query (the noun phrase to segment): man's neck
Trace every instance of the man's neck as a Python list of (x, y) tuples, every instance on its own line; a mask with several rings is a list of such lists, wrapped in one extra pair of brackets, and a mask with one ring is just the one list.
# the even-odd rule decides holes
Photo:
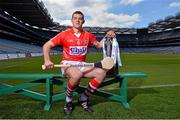
[(81, 33), (83, 29), (81, 28), (77, 28), (73, 27), (74, 34), (75, 33)]

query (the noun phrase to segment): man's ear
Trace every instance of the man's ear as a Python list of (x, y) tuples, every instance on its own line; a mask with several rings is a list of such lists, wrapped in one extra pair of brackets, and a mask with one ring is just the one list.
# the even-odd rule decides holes
[(83, 25), (85, 22), (85, 20), (83, 20)]

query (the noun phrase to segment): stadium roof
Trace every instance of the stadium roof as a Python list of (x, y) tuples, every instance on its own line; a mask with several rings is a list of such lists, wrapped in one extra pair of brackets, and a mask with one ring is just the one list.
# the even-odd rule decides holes
[(48, 27), (57, 25), (57, 23), (53, 22), (53, 20), (48, 12), (48, 11), (44, 6), (43, 2), (42, 2), (38, 0), (0, 0), (0, 9), (3, 9), (1, 10), (6, 11), (13, 16), (22, 21), (31, 25), (32, 26), (44, 27)]
[[(36, 26), (42, 28), (47, 28), (48, 30), (57, 31), (62, 31), (70, 27), (71, 26), (61, 26), (57, 23), (53, 22), (53, 20), (48, 12), (48, 11), (44, 6), (43, 2), (38, 0), (0, 0), (0, 9), (4, 10), (2, 11), (7, 11), (10, 15), (15, 17), (19, 20), (24, 22), (22, 23), (26, 23), (34, 27)], [(150, 23), (148, 27), (148, 32), (158, 32), (180, 28), (180, 13), (178, 13), (174, 16), (170, 16), (166, 17), (164, 20), (158, 20), (155, 22), (154, 23)], [(84, 27), (85, 30), (94, 33), (104, 33), (110, 30), (112, 30), (116, 32), (118, 34), (135, 34), (137, 33), (137, 29), (133, 28), (121, 28), (101, 27)]]
[(175, 29), (180, 27), (180, 13), (178, 13), (174, 16), (169, 16), (167, 17), (163, 20), (158, 20), (154, 23), (150, 23), (148, 27), (149, 31), (152, 32), (161, 31), (159, 32), (166, 30), (164, 31), (169, 30)]
[[(112, 30), (116, 32), (116, 34), (136, 34), (137, 33), (137, 29), (133, 28), (120, 28), (106, 27), (83, 27), (84, 29), (85, 30), (92, 33), (106, 33), (108, 31)], [(55, 26), (53, 27), (49, 27), (49, 29), (58, 31), (62, 31), (68, 29), (66, 28), (70, 28), (70, 26)]]

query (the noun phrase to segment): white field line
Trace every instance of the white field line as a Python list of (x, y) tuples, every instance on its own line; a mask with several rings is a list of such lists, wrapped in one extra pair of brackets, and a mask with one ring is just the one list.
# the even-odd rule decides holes
[(20, 63), (12, 65), (7, 66), (5, 67), (1, 67), (0, 69), (6, 69), (15, 67), (20, 66), (26, 64), (33, 63), (31, 62), (23, 62), (25, 63)]
[[(149, 85), (145, 86), (133, 87), (128, 87), (128, 89), (140, 89), (153, 88), (158, 88), (167, 87), (171, 87), (180, 86), (180, 84), (166, 84), (164, 85)], [(108, 90), (113, 90), (118, 89), (120, 88), (105, 88)]]

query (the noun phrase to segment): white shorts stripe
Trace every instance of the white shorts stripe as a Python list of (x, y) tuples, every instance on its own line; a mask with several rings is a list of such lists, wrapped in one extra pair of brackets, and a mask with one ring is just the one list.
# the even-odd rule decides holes
[[(60, 63), (64, 64), (77, 65), (81, 65), (86, 63), (87, 62), (74, 61), (70, 61), (64, 60)], [(77, 67), (81, 72), (86, 68), (84, 67), (80, 66), (82, 67)], [(61, 71), (64, 76), (64, 72), (66, 68), (61, 68)]]

